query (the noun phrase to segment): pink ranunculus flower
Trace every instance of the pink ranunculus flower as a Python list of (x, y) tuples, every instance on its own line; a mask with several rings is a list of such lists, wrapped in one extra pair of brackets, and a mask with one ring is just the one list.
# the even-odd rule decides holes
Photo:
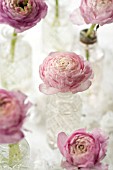
[[(96, 129), (91, 133), (86, 132), (85, 129), (78, 129), (80, 130), (76, 130), (72, 135), (68, 137), (64, 132), (59, 133), (57, 143), (59, 149), (62, 154), (66, 159), (66, 161), (62, 162), (62, 167), (67, 169), (68, 170), (73, 170), (77, 168), (81, 168), (81, 170), (90, 170), (91, 168), (95, 170), (95, 169), (100, 170), (107, 170), (108, 166), (106, 164), (105, 166), (101, 164), (101, 161), (106, 155), (107, 148), (108, 138), (103, 132), (97, 129)], [(105, 168), (103, 169), (99, 168), (101, 167)]]
[(45, 0), (0, 0), (0, 23), (4, 23), (9, 25), (15, 28), (16, 30), (16, 32), (21, 32), (26, 30), (36, 25), (40, 20), (46, 16), (47, 12), (47, 6), (44, 1)]
[(29, 102), (25, 103), (27, 96), (20, 92), (11, 92), (4, 90), (0, 89), (0, 143), (15, 143), (22, 139), (24, 136), (23, 132), (21, 130), (23, 124), (27, 114), (28, 110), (31, 106), (31, 103)]
[(74, 11), (71, 15), (71, 19), (74, 24), (80, 25), (85, 23), (88, 24), (97, 24), (101, 25), (108, 24), (113, 22), (113, 0), (81, 0), (81, 4), (79, 8)]
[(89, 88), (91, 84), (91, 80), (93, 76), (92, 70), (90, 65), (88, 61), (84, 61), (80, 56), (72, 52), (53, 52), (55, 53), (50, 53), (48, 57), (46, 58), (45, 59), (39, 69), (39, 72), (40, 76), (44, 83), (42, 84), (40, 84), (39, 89), (40, 91), (46, 94), (54, 94), (60, 92), (64, 93), (66, 92), (70, 92), (74, 93), (81, 92)]

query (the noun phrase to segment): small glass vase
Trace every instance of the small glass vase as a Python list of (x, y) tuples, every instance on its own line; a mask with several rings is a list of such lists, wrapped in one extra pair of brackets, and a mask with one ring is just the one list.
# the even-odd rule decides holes
[[(75, 44), (76, 35), (75, 33), (75, 29), (69, 17), (70, 13), (70, 8), (71, 6), (67, 0), (63, 0), (63, 2), (59, 0), (49, 0), (47, 1), (49, 8), (48, 13), (45, 19), (42, 24), (42, 46), (43, 52), (47, 54), (51, 52), (52, 51), (72, 51), (73, 44)], [(71, 2), (70, 3), (71, 5)]]
[(5, 27), (2, 31), (2, 40), (0, 44), (0, 73), (1, 83), (2, 87), (3, 87), (9, 90), (15, 89), (19, 90), (18, 89), (24, 92), (28, 92), (31, 86), (32, 82), (32, 64), (31, 51), (31, 47), (24, 39), (23, 35), (16, 35), (14, 32), (12, 35), (12, 31), (8, 31)]
[(53, 95), (49, 96), (47, 106), (47, 118), (46, 122), (47, 128), (47, 139), (50, 146), (53, 149), (57, 147), (57, 137), (58, 133), (63, 132), (64, 132), (69, 135), (75, 130), (80, 127), (80, 120), (82, 115), (81, 111), (82, 107), (82, 103), (80, 98), (77, 94), (75, 95), (71, 93), (60, 93)]
[(29, 169), (30, 165), (29, 163), (30, 155), (30, 149), (28, 144), (26, 140), (25, 139), (16, 144), (1, 144), (0, 147), (0, 170), (31, 170)]
[(84, 59), (89, 60), (89, 61), (91, 64), (94, 72), (94, 76), (91, 87), (87, 90), (81, 94), (82, 99), (84, 104), (83, 106), (84, 114), (87, 113), (85, 114), (91, 113), (91, 114), (97, 111), (97, 105), (93, 104), (95, 103), (99, 100), (101, 100), (101, 89), (103, 82), (103, 71), (104, 57), (104, 53), (102, 49), (99, 46), (97, 42), (97, 36), (95, 31), (93, 32), (91, 37), (86, 37), (86, 35), (87, 29), (85, 29), (80, 32), (80, 39), (76, 48), (75, 52), (80, 55), (84, 57)]

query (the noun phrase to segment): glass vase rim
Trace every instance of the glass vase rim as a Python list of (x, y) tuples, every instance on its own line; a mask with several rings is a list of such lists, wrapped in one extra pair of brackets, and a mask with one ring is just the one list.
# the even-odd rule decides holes
[(12, 31), (14, 30), (9, 30), (8, 28), (4, 26), (1, 30), (2, 31), (0, 31), (2, 36), (4, 39), (8, 39), (11, 40), (13, 38), (14, 39), (18, 38), (16, 39), (22, 39), (23, 38), (25, 34), (23, 33), (19, 34), (21, 33), (18, 33), (17, 34), (17, 36), (13, 36), (13, 33), (17, 33), (16, 32)]
[(80, 32), (79, 38), (81, 43), (88, 45), (92, 45), (97, 43), (97, 35), (95, 30), (93, 30), (92, 35), (92, 37), (90, 37), (86, 36), (86, 34), (88, 30), (88, 28), (84, 29), (83, 28)]

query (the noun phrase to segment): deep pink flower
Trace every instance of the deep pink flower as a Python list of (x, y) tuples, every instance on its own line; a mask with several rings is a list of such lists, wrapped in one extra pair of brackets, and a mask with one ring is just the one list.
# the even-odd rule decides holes
[(48, 57), (44, 60), (42, 65), (40, 66), (39, 70), (40, 76), (44, 83), (39, 86), (39, 90), (44, 93), (47, 94), (54, 94), (60, 92), (64, 93), (66, 92), (70, 92), (74, 93), (81, 92), (89, 88), (91, 84), (91, 78), (93, 77), (92, 70), (88, 61), (84, 61), (81, 57), (74, 53), (70, 52), (53, 52), (55, 53), (50, 53)]
[(105, 156), (106, 154), (108, 137), (104, 135), (101, 131), (96, 129), (91, 133), (86, 132), (85, 129), (80, 129), (76, 131), (69, 137), (63, 132), (61, 132), (58, 136), (58, 142), (57, 140), (58, 147), (63, 156), (66, 158), (66, 159), (67, 160), (62, 163), (62, 167), (66, 168), (68, 170), (74, 170), (75, 167), (80, 168), (83, 170), (90, 170), (90, 168), (94, 169), (97, 168), (97, 170), (99, 170), (99, 167), (104, 167), (104, 169), (108, 167), (107, 165), (103, 166), (100, 162)]
[(113, 22), (113, 0), (81, 0), (81, 4), (78, 10), (77, 8), (73, 13), (72, 12), (71, 19), (73, 22), (74, 23), (78, 25), (86, 23), (87, 24), (97, 24), (101, 25), (108, 24)]
[(31, 103), (29, 102), (25, 103), (25, 101), (27, 97), (23, 93), (19, 92), (9, 92), (5, 90), (0, 90), (0, 143), (13, 143), (17, 142), (23, 138), (24, 136), (23, 132), (21, 130), (23, 123), (26, 117), (27, 112), (31, 105)]
[(40, 20), (46, 16), (47, 12), (47, 6), (44, 1), (45, 0), (0, 0), (0, 23), (4, 23), (9, 25), (15, 28), (17, 32), (21, 32), (26, 30), (32, 27), (37, 24)]

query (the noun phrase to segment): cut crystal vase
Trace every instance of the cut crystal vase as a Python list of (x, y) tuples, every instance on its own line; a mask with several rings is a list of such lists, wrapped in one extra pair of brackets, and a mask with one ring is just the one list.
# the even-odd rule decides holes
[(30, 149), (28, 144), (26, 140), (25, 139), (16, 144), (1, 144), (0, 147), (0, 170), (30, 170), (30, 166), (29, 162), (30, 158)]
[[(54, 51), (72, 51), (73, 44), (75, 43), (76, 36), (75, 32), (75, 28), (74, 28), (72, 23), (71, 22), (69, 17), (71, 8), (71, 6), (67, 0), (59, 1), (61, 0), (47, 0), (48, 6), (49, 7), (47, 16), (46, 17), (42, 24), (42, 46), (43, 52), (47, 54)], [(71, 5), (71, 2), (70, 3)]]
[(64, 132), (68, 135), (69, 135), (75, 130), (80, 127), (80, 120), (82, 115), (81, 111), (82, 107), (82, 103), (80, 98), (77, 94), (75, 95), (71, 93), (60, 93), (53, 95), (49, 96), (47, 106), (47, 139), (49, 144), (51, 148), (56, 148), (57, 146), (57, 137), (58, 133), (63, 132)]
[(97, 42), (97, 36), (95, 31), (93, 32), (91, 37), (87, 37), (86, 35), (87, 29), (80, 31), (80, 35), (78, 45), (76, 45), (76, 49), (75, 52), (83, 57), (90, 62), (94, 73), (94, 76), (91, 87), (87, 90), (85, 92), (81, 93), (81, 97), (83, 102), (83, 111), (84, 115), (83, 122), (84, 126), (88, 128), (88, 129), (92, 129), (99, 126), (99, 120), (98, 122), (97, 119), (98, 116), (98, 120), (101, 119), (101, 114), (103, 114), (98, 101), (100, 101), (101, 103), (102, 97), (102, 92), (101, 88), (103, 84), (103, 74), (104, 54), (103, 50), (100, 48)]
[(24, 37), (21, 35), (16, 35), (14, 32), (11, 36), (11, 32), (8, 31), (5, 27), (2, 31), (2, 40), (0, 44), (0, 73), (1, 83), (2, 87), (3, 87), (9, 90), (16, 89), (18, 89), (25, 92), (29, 91), (30, 88), (32, 83), (32, 66), (31, 51), (31, 47), (25, 40), (24, 42)]

